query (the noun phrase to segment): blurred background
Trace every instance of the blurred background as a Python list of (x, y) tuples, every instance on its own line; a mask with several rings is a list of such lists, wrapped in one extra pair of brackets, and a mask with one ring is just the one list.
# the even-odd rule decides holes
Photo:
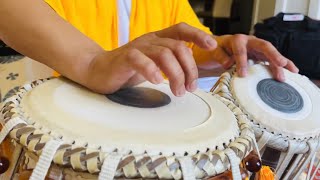
[(253, 33), (253, 27), (256, 23), (260, 22), (265, 19), (276, 15), (281, 12), (288, 13), (300, 13), (304, 15), (308, 16), (313, 19), (320, 19), (320, 11), (319, 0), (188, 0), (201, 21), (213, 31), (216, 35), (229, 34), (242, 33), (246, 34)]

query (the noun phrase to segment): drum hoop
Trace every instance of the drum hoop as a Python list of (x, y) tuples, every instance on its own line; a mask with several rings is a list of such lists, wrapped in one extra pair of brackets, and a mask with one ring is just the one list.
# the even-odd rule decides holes
[[(202, 178), (206, 176), (214, 176), (225, 171), (230, 168), (230, 160), (226, 154), (226, 150), (230, 150), (234, 151), (238, 160), (242, 160), (253, 148), (253, 144), (255, 140), (254, 133), (250, 127), (250, 123), (245, 114), (232, 102), (217, 95), (213, 95), (218, 99), (224, 103), (234, 114), (240, 130), (240, 135), (233, 140), (235, 141), (230, 140), (230, 143), (225, 145), (223, 151), (216, 148), (208, 148), (207, 153), (198, 152), (194, 155), (185, 154), (184, 157), (190, 157), (195, 167), (195, 171), (196, 177)], [(180, 156), (174, 155), (170, 156), (158, 155), (150, 155), (146, 153), (137, 155), (131, 154), (123, 154), (117, 168), (117, 172), (116, 177), (127, 177), (124, 171), (125, 168), (135, 168), (137, 173), (136, 177), (150, 178), (161, 177), (182, 178), (182, 174), (181, 165), (179, 161)], [(104, 152), (99, 148), (95, 149), (85, 147), (75, 147), (74, 144), (63, 142), (56, 152), (53, 163), (67, 167), (73, 167), (73, 169), (81, 171), (87, 171), (90, 173), (96, 173), (100, 172), (103, 163), (108, 153)], [(40, 155), (47, 142), (51, 140), (61, 140), (45, 132), (39, 128), (33, 125), (29, 125), (25, 123), (21, 123), (13, 127), (10, 133), (10, 137), (16, 142), (24, 147), (31, 152)], [(0, 114), (4, 117), (1, 123), (3, 126), (13, 118), (17, 117), (23, 121), (29, 117), (23, 117), (24, 113), (20, 103), (25, 94), (37, 86), (45, 82), (55, 78), (47, 78), (38, 80), (26, 85), (22, 86), (16, 94), (4, 102), (3, 106), (0, 110)], [(157, 168), (163, 168), (166, 170), (157, 171)], [(139, 172), (139, 168), (143, 168), (143, 173)], [(148, 173), (145, 172), (147, 169)]]
[[(304, 153), (308, 151), (308, 146), (307, 142), (316, 140), (315, 141), (319, 140), (320, 136), (316, 135), (311, 137), (298, 138), (290, 137), (281, 132), (278, 132), (274, 130), (271, 130), (267, 127), (266, 127), (262, 124), (254, 120), (254, 119), (238, 101), (235, 97), (231, 85), (231, 81), (234, 76), (236, 72), (236, 68), (234, 65), (230, 70), (224, 73), (223, 73), (214, 86), (215, 87), (210, 90), (211, 92), (231, 101), (238, 107), (242, 110), (242, 112), (246, 114), (250, 122), (251, 126), (254, 130), (255, 136), (256, 136), (258, 140), (263, 134), (264, 133), (270, 133), (272, 134), (270, 139), (269, 140), (270, 143), (269, 146), (278, 150), (283, 151), (287, 151), (289, 147), (289, 142), (301, 143), (301, 148), (296, 150), (297, 153)], [(260, 64), (263, 65), (267, 65), (265, 64)], [(224, 88), (221, 86), (225, 86)]]

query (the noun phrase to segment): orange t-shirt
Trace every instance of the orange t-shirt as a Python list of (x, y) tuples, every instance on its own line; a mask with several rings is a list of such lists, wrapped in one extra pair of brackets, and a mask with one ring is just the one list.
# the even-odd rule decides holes
[[(69, 22), (84, 34), (92, 39), (106, 50), (112, 50), (118, 47), (118, 25), (117, 0), (45, 0), (60, 16)], [(157, 31), (179, 23), (184, 22), (211, 34), (209, 29), (201, 24), (189, 3), (188, 0), (131, 0), (131, 12), (129, 22), (130, 25), (129, 30), (129, 41), (149, 32)], [(203, 59), (207, 59), (206, 54), (202, 52), (198, 53), (194, 51), (195, 58), (197, 62), (202, 62)], [(192, 47), (193, 43), (189, 43), (188, 46)]]
[[(96, 42), (106, 50), (111, 50), (118, 47), (118, 25), (117, 2), (116, 0), (45, 0), (60, 16), (69, 22), (79, 30)], [(210, 30), (201, 24), (187, 0), (132, 0), (131, 5), (129, 40), (132, 40), (146, 33), (160, 30), (181, 22), (183, 22), (203, 30), (210, 33)]]

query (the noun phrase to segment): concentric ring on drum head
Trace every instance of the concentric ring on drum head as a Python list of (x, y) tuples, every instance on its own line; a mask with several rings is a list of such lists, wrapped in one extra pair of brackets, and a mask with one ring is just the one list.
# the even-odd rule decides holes
[(264, 79), (260, 81), (257, 85), (257, 92), (260, 97), (262, 101), (274, 109), (285, 113), (295, 113), (299, 111), (303, 108), (304, 104), (303, 98), (302, 97), (297, 90), (292, 87), (292, 86), (288, 84), (283, 82), (279, 82), (269, 78), (268, 79)]

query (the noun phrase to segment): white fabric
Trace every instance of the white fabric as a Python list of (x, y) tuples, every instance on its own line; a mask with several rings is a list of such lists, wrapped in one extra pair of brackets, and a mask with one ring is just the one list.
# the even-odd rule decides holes
[(17, 125), (20, 124), (27, 124), (18, 117), (16, 117), (12, 119), (7, 122), (2, 129), (0, 133), (0, 145), (2, 142), (13, 128)]
[(129, 30), (130, 22), (131, 4), (131, 0), (117, 0), (118, 19), (118, 32), (119, 46), (121, 46), (129, 42)]
[(45, 177), (50, 167), (52, 161), (57, 150), (60, 146), (62, 143), (62, 141), (55, 140), (52, 140), (48, 141), (43, 149), (35, 168), (32, 173), (30, 180), (40, 180), (45, 179)]
[(206, 77), (202, 78), (199, 78), (197, 82), (198, 84), (198, 88), (204, 90), (205, 92), (209, 92), (214, 85), (217, 81), (220, 78), (218, 77)]
[(292, 138), (299, 138), (303, 139), (306, 137), (313, 137), (320, 134), (320, 120), (319, 122), (320, 113), (319, 109), (320, 105), (320, 94), (318, 89), (305, 77), (298, 74), (291, 73), (286, 70), (284, 70), (286, 82), (295, 88), (299, 92), (303, 99), (304, 103), (304, 107), (299, 111), (295, 113), (283, 113), (270, 107), (263, 102), (257, 93), (256, 86), (260, 80), (273, 77), (266, 66), (260, 65), (254, 65), (249, 68), (248, 75), (246, 78), (240, 78), (235, 75), (231, 81), (231, 90), (233, 95), (242, 108), (249, 113), (250, 117), (267, 128), (268, 132), (274, 132), (284, 134)]
[(224, 150), (226, 151), (225, 152), (229, 160), (231, 167), (231, 169), (233, 180), (242, 180), (240, 169), (239, 164), (240, 166), (240, 161), (239, 157), (237, 157), (234, 151), (229, 148)]
[[(35, 88), (26, 94), (21, 103), (25, 111), (39, 126), (50, 127), (51, 132), (63, 136), (66, 141), (76, 140), (77, 143), (85, 144), (87, 141), (89, 146), (102, 146), (102, 149), (107, 148), (112, 152), (115, 148), (131, 151), (134, 153), (142, 153), (146, 151), (152, 154), (157, 154), (161, 152), (165, 155), (170, 155), (174, 152), (178, 155), (183, 155), (186, 151), (194, 155), (198, 150), (205, 153), (208, 147), (216, 147), (223, 148), (223, 143), (226, 143), (238, 135), (239, 131), (236, 119), (230, 109), (215, 97), (209, 94), (199, 90), (193, 93), (188, 93), (183, 97), (175, 97), (171, 92), (168, 84), (154, 85), (147, 83), (139, 85), (157, 89), (166, 93), (171, 97), (171, 103), (167, 106), (159, 108), (149, 109), (137, 108), (124, 106), (110, 101), (103, 95), (93, 93), (79, 86), (61, 79), (53, 79)], [(113, 137), (103, 139), (100, 137)], [(76, 123), (78, 128), (73, 128)]]
[(193, 164), (193, 162), (191, 158), (186, 156), (187, 157), (183, 157), (179, 158), (179, 164), (180, 162), (183, 178), (185, 180), (196, 180), (196, 178), (194, 172), (194, 168), (195, 168)]
[(114, 152), (113, 153), (109, 153), (104, 160), (98, 180), (113, 180), (116, 174), (116, 172), (117, 168), (122, 156), (121, 155)]

